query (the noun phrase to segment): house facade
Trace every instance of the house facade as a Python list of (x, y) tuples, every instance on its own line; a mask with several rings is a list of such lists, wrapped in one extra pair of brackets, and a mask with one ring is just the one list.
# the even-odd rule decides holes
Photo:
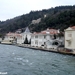
[(65, 48), (74, 49), (75, 49), (75, 26), (71, 27), (70, 27), (65, 30)]
[(22, 42), (22, 38), (21, 34), (16, 33), (12, 33), (10, 32), (6, 34), (4, 40), (3, 39), (2, 43), (12, 43), (10, 44), (14, 43), (18, 43), (21, 44)]
[(26, 32), (21, 33), (22, 37), (22, 42), (23, 44), (25, 40), (27, 37), (29, 43), (31, 39), (31, 33), (28, 27), (27, 27), (25, 31)]
[(20, 33), (19, 32), (19, 31), (14, 33), (10, 32), (6, 34), (4, 40), (0, 43), (10, 43), (13, 44), (11, 43), (23, 44), (26, 38), (27, 38), (28, 42), (30, 42), (31, 38), (31, 34), (29, 28), (27, 27), (25, 31), (26, 32)]
[[(54, 29), (48, 29), (43, 31), (42, 31), (39, 33), (34, 32), (31, 36), (31, 46), (40, 47), (49, 48), (53, 48), (57, 46), (55, 45), (52, 44), (57, 41), (58, 46), (60, 43), (59, 42), (59, 38), (58, 40), (57, 34), (59, 33), (58, 30)], [(54, 36), (55, 34), (55, 38)]]

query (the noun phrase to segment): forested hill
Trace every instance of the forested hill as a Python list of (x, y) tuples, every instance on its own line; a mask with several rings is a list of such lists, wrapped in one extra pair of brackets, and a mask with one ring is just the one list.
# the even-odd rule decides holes
[[(18, 29), (22, 29), (28, 26), (29, 27), (31, 31), (39, 31), (43, 30), (47, 28), (54, 28), (58, 29), (63, 30), (68, 27), (71, 26), (75, 25), (75, 6), (58, 6), (60, 7), (50, 8), (51, 9), (46, 9), (39, 11), (31, 11), (30, 13), (19, 16), (12, 19), (11, 19), (4, 21), (0, 21), (0, 33), (5, 33), (10, 32), (8, 31), (14, 32)], [(35, 23), (35, 24), (31, 22), (40, 18), (41, 18), (41, 21), (39, 23)]]

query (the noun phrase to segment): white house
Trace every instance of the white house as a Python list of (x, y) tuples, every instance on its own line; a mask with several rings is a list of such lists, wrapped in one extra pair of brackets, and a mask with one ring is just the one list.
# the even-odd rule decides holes
[(71, 27), (70, 27), (65, 30), (65, 48), (74, 49), (75, 49), (75, 26)]
[(17, 34), (15, 35), (16, 39), (15, 39), (17, 42), (17, 44), (22, 44), (22, 35), (21, 34)]
[[(31, 46), (44, 47), (49, 48), (53, 48), (57, 46), (53, 46), (53, 42), (55, 42), (57, 38), (58, 42), (59, 41), (59, 40), (57, 36), (58, 32), (59, 34), (58, 30), (54, 29), (49, 29), (42, 31), (39, 33), (34, 32), (31, 36)], [(56, 35), (56, 39), (54, 36), (54, 35)], [(58, 43), (58, 44), (59, 44), (60, 43)]]
[(31, 33), (28, 27), (27, 27), (25, 31), (26, 32), (21, 33), (22, 37), (22, 42), (23, 44), (27, 36), (28, 42), (30, 42), (31, 38)]
[(15, 43), (20, 44), (24, 43), (24, 42), (27, 36), (28, 42), (30, 42), (31, 36), (31, 34), (29, 28), (27, 27), (25, 31), (26, 32), (21, 33), (21, 34), (16, 32), (14, 33), (10, 32), (6, 34), (4, 40), (0, 43), (10, 43), (8, 44), (12, 43), (10, 44)]
[(21, 44), (22, 42), (22, 38), (21, 34), (16, 33), (12, 33), (10, 32), (6, 34), (4, 40), (3, 39), (2, 43), (7, 43), (12, 44), (13, 43), (17, 43)]

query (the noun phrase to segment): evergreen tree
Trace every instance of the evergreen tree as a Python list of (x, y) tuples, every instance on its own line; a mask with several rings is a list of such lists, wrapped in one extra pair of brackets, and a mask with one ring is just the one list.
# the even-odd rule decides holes
[(27, 35), (24, 42), (24, 44), (28, 44), (28, 42)]

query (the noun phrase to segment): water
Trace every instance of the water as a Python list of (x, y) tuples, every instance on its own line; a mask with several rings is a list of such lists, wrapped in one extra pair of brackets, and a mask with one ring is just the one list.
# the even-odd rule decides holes
[(18, 47), (10, 45), (1, 45), (0, 43), (0, 72), (7, 72), (7, 75), (75, 75), (75, 57), (73, 56), (58, 54), (56, 53), (46, 52), (38, 50), (33, 50), (31, 49)]

